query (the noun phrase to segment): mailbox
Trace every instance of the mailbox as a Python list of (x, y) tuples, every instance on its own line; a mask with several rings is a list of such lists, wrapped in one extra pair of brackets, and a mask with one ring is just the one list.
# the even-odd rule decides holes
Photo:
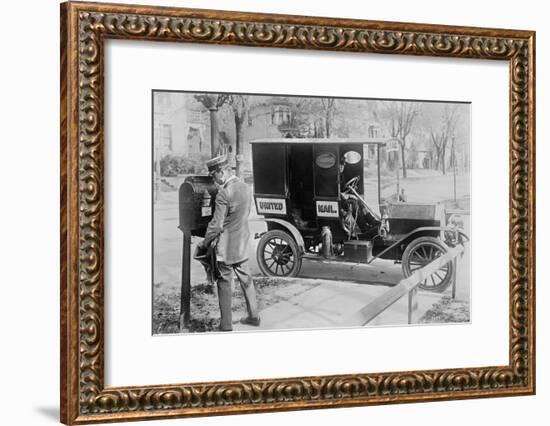
[(179, 191), (179, 229), (190, 235), (204, 237), (208, 224), (212, 217), (214, 211), (215, 199), (217, 188), (212, 177), (208, 176), (188, 176), (180, 186)]

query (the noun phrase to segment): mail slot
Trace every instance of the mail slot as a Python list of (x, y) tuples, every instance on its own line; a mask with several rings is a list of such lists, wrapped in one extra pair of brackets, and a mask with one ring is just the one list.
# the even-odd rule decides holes
[(188, 176), (180, 186), (179, 191), (179, 229), (194, 236), (204, 236), (208, 224), (212, 217), (214, 210), (217, 188), (213, 180), (210, 176)]

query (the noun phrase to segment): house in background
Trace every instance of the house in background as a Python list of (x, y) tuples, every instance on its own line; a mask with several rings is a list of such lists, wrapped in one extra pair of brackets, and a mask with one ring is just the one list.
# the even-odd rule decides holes
[(168, 154), (177, 155), (198, 155), (210, 153), (210, 144), (208, 130), (210, 125), (207, 111), (187, 93), (171, 92), (154, 92), (153, 101), (154, 105), (153, 134), (153, 142), (158, 158)]

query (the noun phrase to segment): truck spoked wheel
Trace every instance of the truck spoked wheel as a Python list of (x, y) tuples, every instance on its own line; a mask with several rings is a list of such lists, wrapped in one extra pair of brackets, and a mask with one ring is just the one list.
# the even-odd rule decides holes
[[(447, 252), (447, 248), (439, 239), (432, 237), (421, 237), (414, 240), (408, 245), (403, 254), (402, 261), (402, 266), (405, 277), (408, 277), (417, 270), (427, 265), (442, 255)], [(418, 287), (421, 289), (436, 292), (442, 292), (450, 285), (453, 274), (453, 262), (449, 262), (442, 266), (442, 267), (420, 283)]]
[(299, 250), (298, 246), (292, 237), (284, 231), (276, 230), (272, 230), (265, 233), (261, 238), (258, 244), (257, 251), (257, 259), (260, 269), (265, 276), (293, 277), (297, 275), (301, 267), (302, 260), (299, 254)]

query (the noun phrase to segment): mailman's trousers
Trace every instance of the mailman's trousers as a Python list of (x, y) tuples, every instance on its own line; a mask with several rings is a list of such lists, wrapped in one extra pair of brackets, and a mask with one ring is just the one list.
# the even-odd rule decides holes
[(258, 318), (259, 314), (255, 288), (250, 272), (248, 264), (248, 259), (244, 261), (233, 265), (228, 265), (222, 262), (218, 262), (218, 267), (221, 277), (217, 282), (219, 303), (221, 315), (221, 319), (220, 330), (232, 330), (232, 285), (233, 273), (237, 277), (244, 294), (247, 308), (248, 316), (252, 318)]

